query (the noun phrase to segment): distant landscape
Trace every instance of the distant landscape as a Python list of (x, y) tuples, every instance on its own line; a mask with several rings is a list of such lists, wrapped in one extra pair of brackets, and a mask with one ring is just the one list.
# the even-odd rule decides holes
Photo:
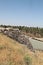
[(0, 27), (4, 27), (5, 28), (9, 27), (13, 28), (17, 28), (23, 32), (23, 33), (33, 37), (40, 37), (38, 38), (43, 37), (43, 26), (42, 28), (36, 27), (31, 27), (21, 26), (17, 26), (5, 25), (0, 25)]

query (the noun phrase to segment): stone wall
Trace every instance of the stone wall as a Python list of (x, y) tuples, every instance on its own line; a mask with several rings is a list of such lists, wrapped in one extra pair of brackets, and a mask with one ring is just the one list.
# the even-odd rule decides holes
[(28, 48), (32, 50), (33, 50), (33, 48), (30, 42), (29, 43), (29, 38), (28, 38), (23, 34), (22, 34), (20, 30), (8, 30), (10, 31), (4, 30), (3, 33), (9, 37), (16, 40), (22, 44), (28, 45), (27, 46)]

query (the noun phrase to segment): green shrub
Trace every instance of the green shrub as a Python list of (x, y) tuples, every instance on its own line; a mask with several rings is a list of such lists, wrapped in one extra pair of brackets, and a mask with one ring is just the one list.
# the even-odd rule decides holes
[(25, 65), (32, 65), (31, 58), (27, 55), (24, 56)]
[(2, 45), (0, 45), (0, 50), (7, 48), (6, 47)]

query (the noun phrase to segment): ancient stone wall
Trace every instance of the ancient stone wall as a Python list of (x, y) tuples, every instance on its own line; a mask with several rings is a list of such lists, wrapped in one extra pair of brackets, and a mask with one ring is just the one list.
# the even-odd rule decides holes
[(17, 30), (11, 30), (13, 31), (9, 30), (10, 31), (4, 30), (3, 33), (9, 37), (16, 40), (22, 44), (28, 45), (27, 46), (28, 48), (32, 50), (33, 50), (33, 48), (30, 42), (29, 43), (29, 38), (27, 38), (23, 33), (22, 35), (21, 31)]

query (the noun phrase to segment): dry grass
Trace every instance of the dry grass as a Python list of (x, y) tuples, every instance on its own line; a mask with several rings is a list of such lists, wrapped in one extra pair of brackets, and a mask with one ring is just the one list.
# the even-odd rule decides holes
[(36, 52), (36, 53), (31, 52), (26, 46), (21, 44), (14, 40), (13, 40), (6, 36), (2, 34), (0, 34), (0, 65), (26, 65), (24, 58), (24, 57), (28, 55), (29, 57), (30, 59), (31, 57), (32, 65), (43, 65), (43, 52), (39, 51), (41, 52), (37, 51)]

